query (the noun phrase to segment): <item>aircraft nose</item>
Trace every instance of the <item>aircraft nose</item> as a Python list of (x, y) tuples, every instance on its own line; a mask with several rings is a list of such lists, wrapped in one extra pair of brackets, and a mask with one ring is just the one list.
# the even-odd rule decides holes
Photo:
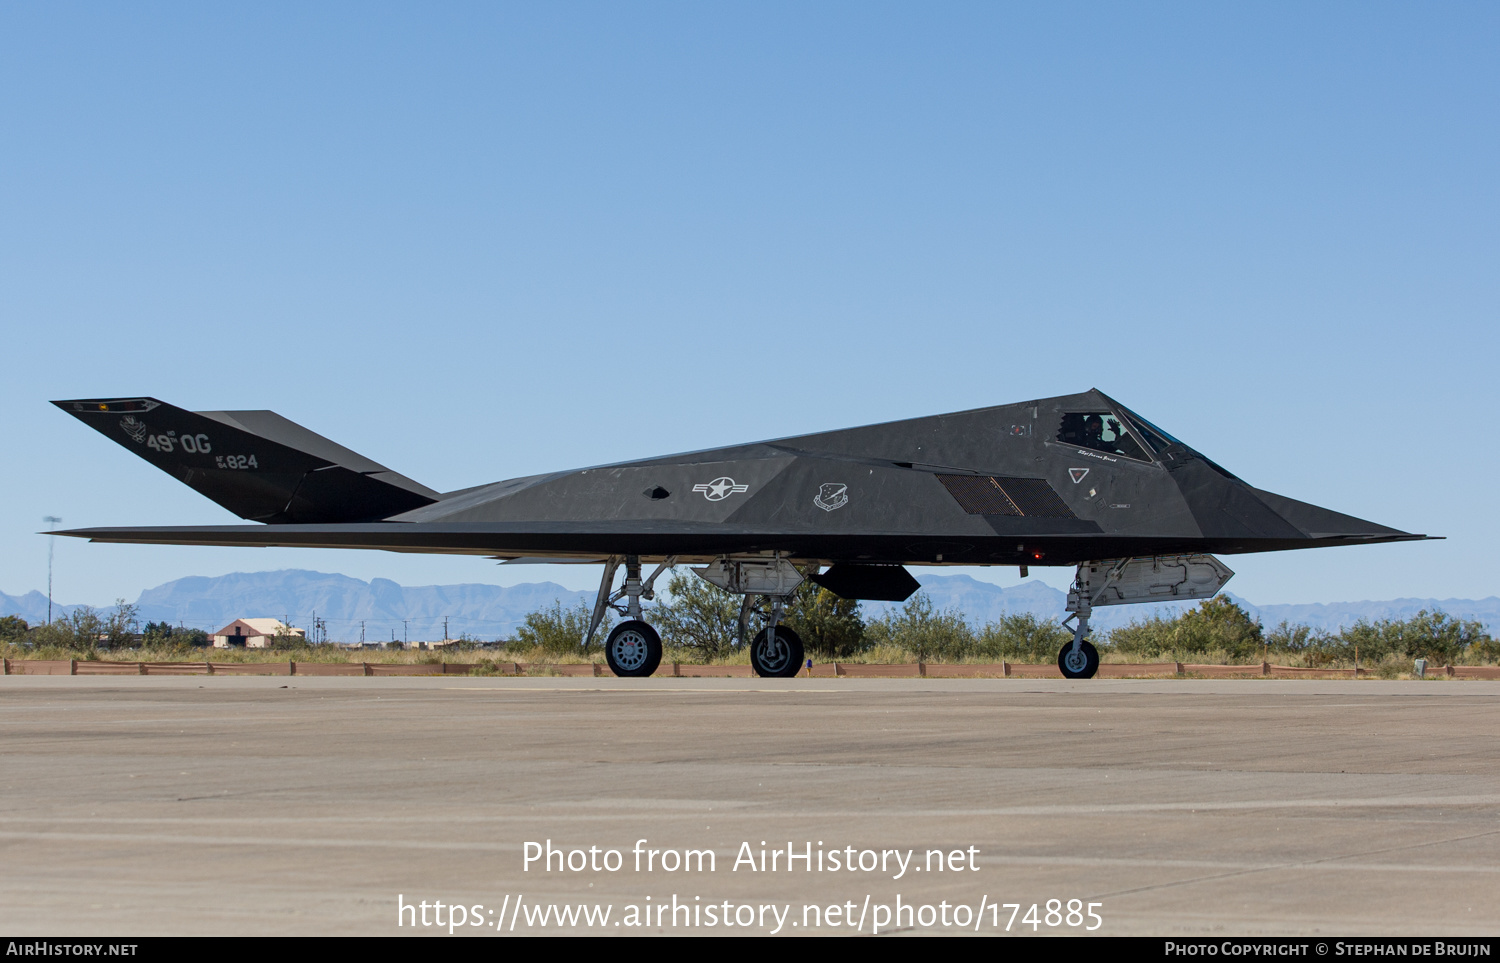
[(1391, 540), (1402, 538), (1425, 538), (1389, 527), (1262, 490), (1253, 490), (1258, 499), (1308, 538), (1330, 538)]

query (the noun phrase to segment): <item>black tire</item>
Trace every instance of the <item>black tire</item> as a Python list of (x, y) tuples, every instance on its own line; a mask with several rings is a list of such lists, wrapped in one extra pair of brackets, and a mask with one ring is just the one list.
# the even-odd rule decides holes
[(662, 644), (658, 633), (649, 624), (639, 620), (628, 620), (613, 628), (605, 643), (606, 661), (614, 675), (622, 677), (650, 677), (660, 665), (663, 652)]
[(1065, 644), (1058, 654), (1058, 666), (1064, 677), (1071, 679), (1085, 679), (1094, 677), (1098, 670), (1100, 659), (1096, 648), (1086, 640), (1080, 644), (1081, 658), (1069, 659), (1073, 646), (1072, 642)]
[(784, 625), (777, 625), (774, 643), (769, 641), (767, 630), (763, 629), (757, 634), (751, 644), (750, 653), (752, 667), (758, 676), (768, 678), (793, 678), (802, 667), (804, 652), (802, 641), (796, 633)]

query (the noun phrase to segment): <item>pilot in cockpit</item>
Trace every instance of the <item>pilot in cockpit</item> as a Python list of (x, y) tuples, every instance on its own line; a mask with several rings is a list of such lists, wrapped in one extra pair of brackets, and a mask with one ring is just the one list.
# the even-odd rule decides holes
[(1107, 447), (1102, 440), (1103, 424), (1101, 417), (1096, 414), (1088, 414), (1083, 421), (1083, 446), (1096, 450), (1103, 450)]
[(1085, 417), (1083, 424), (1084, 446), (1095, 450), (1123, 453), (1121, 446), (1125, 430), (1117, 419), (1110, 417), (1107, 421), (1107, 429), (1111, 437), (1107, 441), (1103, 436), (1106, 430), (1106, 422), (1099, 414), (1090, 414)]

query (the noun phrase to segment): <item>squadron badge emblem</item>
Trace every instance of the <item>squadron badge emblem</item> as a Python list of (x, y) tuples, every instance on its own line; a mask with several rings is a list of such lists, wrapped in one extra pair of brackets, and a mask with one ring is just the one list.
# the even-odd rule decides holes
[(820, 487), (819, 493), (814, 499), (814, 504), (826, 512), (830, 512), (842, 507), (848, 503), (847, 483), (823, 483)]
[(132, 415), (126, 415), (119, 423), (122, 430), (134, 441), (139, 444), (144, 442), (147, 431), (147, 426)]

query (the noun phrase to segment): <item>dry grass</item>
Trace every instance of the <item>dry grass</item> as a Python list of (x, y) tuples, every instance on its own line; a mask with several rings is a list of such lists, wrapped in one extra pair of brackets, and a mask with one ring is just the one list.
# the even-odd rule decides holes
[[(598, 644), (586, 652), (555, 653), (536, 647), (512, 646), (494, 650), (455, 646), (424, 650), (344, 649), (331, 646), (300, 646), (281, 649), (221, 649), (159, 645), (109, 650), (76, 650), (53, 646), (31, 648), (0, 643), (0, 656), (14, 660), (92, 660), (116, 662), (204, 662), (252, 664), (280, 662), (402, 664), (457, 663), (475, 665), (477, 674), (495, 674), (495, 663), (518, 663), (530, 665), (568, 665), (606, 662)], [(1167, 651), (1153, 657), (1134, 656), (1105, 647), (1101, 652), (1101, 662), (1114, 665), (1178, 662), (1195, 664), (1259, 666), (1264, 656), (1236, 657), (1221, 651), (1197, 652)], [(887, 644), (834, 660), (810, 655), (815, 663), (876, 664), (908, 664), (918, 662), (917, 654), (903, 646)], [(697, 649), (667, 645), (662, 661), (696, 665), (749, 665), (748, 648), (735, 649), (719, 658), (707, 658)], [(1360, 668), (1382, 679), (1416, 678), (1412, 660), (1390, 656), (1378, 662), (1361, 660)], [(1298, 653), (1270, 651), (1267, 659), (1271, 664), (1347, 671), (1352, 668), (1352, 660), (1313, 661)], [(927, 656), (926, 661), (933, 664), (993, 664), (1002, 661), (999, 657), (975, 655), (957, 658)], [(1019, 664), (1049, 664), (1054, 660), (1005, 656), (1003, 661)], [(1493, 664), (1476, 654), (1455, 660), (1454, 665)], [(1429, 672), (1442, 666), (1430, 662)]]

